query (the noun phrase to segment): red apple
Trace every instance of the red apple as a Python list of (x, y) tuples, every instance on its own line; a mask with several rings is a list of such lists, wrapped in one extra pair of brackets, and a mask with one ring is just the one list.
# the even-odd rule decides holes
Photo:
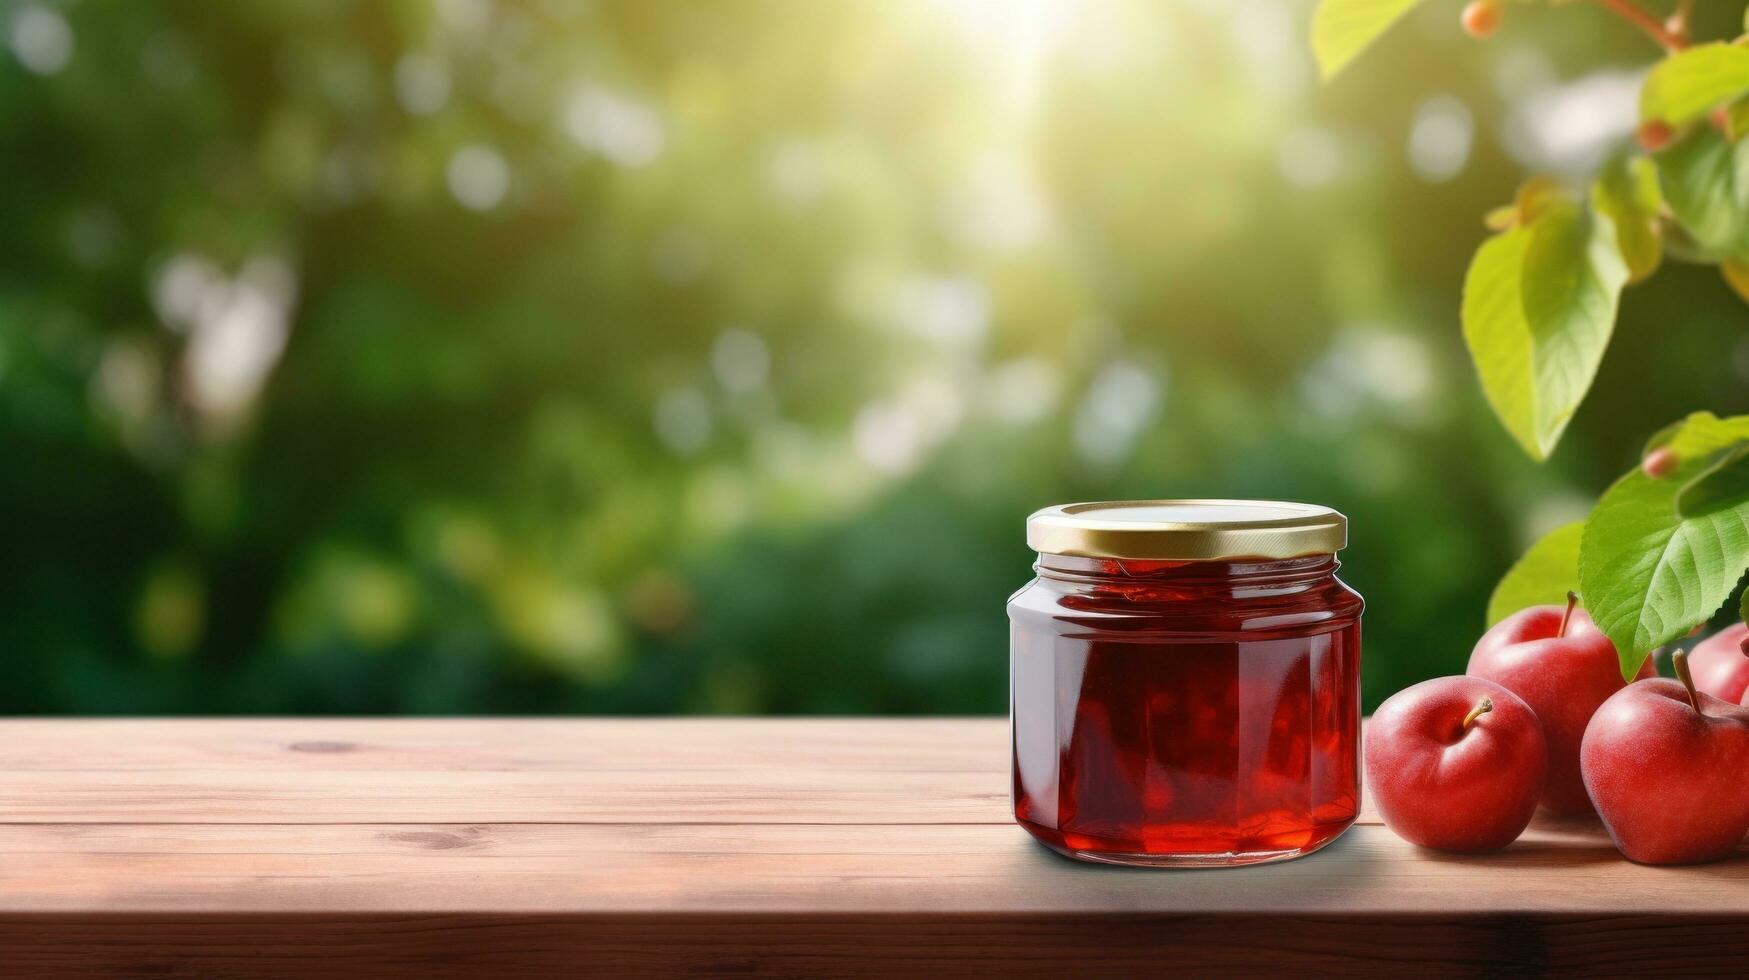
[(1679, 459), (1673, 450), (1667, 447), (1660, 447), (1649, 452), (1643, 459), (1641, 465), (1642, 472), (1650, 479), (1662, 479), (1674, 472), (1679, 463)]
[(1500, 0), (1472, 0), (1461, 12), (1461, 23), (1466, 33), (1479, 40), (1491, 37), (1498, 29), (1503, 13)]
[(1478, 678), (1458, 676), (1427, 680), (1398, 692), (1379, 707), (1365, 731), (1365, 765), (1372, 796), (1387, 826), (1404, 839), (1424, 847), (1463, 852), (1493, 851), (1518, 838), (1534, 813), (1546, 770), (1546, 749), (1538, 718), (1522, 700), (1498, 684)]
[(1636, 132), (1636, 138), (1642, 149), (1649, 153), (1658, 153), (1668, 147), (1674, 139), (1674, 130), (1669, 124), (1661, 120), (1648, 120), (1640, 125)]
[[(1558, 813), (1585, 813), (1593, 809), (1580, 773), (1580, 744), (1588, 722), (1599, 705), (1624, 686), (1615, 647), (1582, 609), (1575, 608), (1577, 597), (1570, 593), (1568, 606), (1536, 606), (1521, 611), (1501, 621), (1483, 635), (1471, 654), (1466, 671), (1469, 676), (1484, 678), (1505, 686), (1531, 707), (1541, 723), (1548, 747), (1548, 779), (1540, 798), (1542, 805)], [(1649, 658), (1638, 677), (1656, 675)]]
[(1688, 656), (1688, 663), (1697, 690), (1729, 702), (1740, 702), (1749, 692), (1749, 654), (1745, 653), (1742, 644), (1749, 635), (1749, 626), (1738, 624), (1724, 629), (1695, 646)]
[(1679, 864), (1715, 860), (1729, 855), (1749, 831), (1749, 710), (1694, 690), (1683, 653), (1674, 657), (1681, 681), (1659, 678), (1637, 681), (1611, 697), (1600, 707), (1583, 737), (1582, 756), (1583, 777), (1604, 823), (1620, 851), (1632, 861), (1649, 864)]

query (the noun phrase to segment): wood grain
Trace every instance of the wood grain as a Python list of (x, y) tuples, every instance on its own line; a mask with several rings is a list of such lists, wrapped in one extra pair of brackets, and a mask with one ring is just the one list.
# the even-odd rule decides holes
[(873, 720), (666, 720), (343, 719), (339, 720), (16, 720), (0, 722), (0, 821), (79, 822), (353, 822), (974, 823), (1009, 822), (1008, 736), (1005, 720), (935, 719), (898, 723)]
[(1446, 857), (1415, 849), (1381, 826), (1358, 826), (1316, 857), (1277, 865), (1213, 871), (1165, 872), (1090, 866), (1058, 858), (1009, 825), (400, 825), (81, 825), (0, 826), (0, 913), (163, 912), (667, 913), (709, 915), (728, 911), (805, 915), (1146, 913), (1157, 915), (1317, 912), (1330, 915), (1563, 913), (1583, 915), (1749, 913), (1749, 860), (1682, 870), (1645, 868), (1621, 860), (1602, 833), (1538, 828), (1504, 852), (1484, 858)]
[(308, 975), (410, 977), (746, 976), (813, 977), (1320, 977), (1681, 976), (1742, 977), (1742, 922), (1728, 918), (1517, 916), (1382, 916), (1356, 919), (1308, 912), (1294, 915), (1198, 915), (1179, 917), (1109, 914), (1017, 918), (916, 915), (886, 917), (715, 915), (707, 918), (666, 916), (395, 915), (391, 916), (103, 916), (78, 919), (0, 917), (6, 970), (16, 976), (82, 976), (276, 978)]
[(811, 976), (993, 971), (1022, 975), (1248, 974), (1286, 968), (1308, 975), (1478, 975), (1540, 971), (1741, 975), (1749, 932), (1749, 848), (1730, 861), (1693, 868), (1646, 868), (1621, 860), (1594, 820), (1540, 821), (1518, 843), (1496, 855), (1460, 858), (1425, 852), (1400, 841), (1371, 815), (1324, 852), (1301, 861), (1239, 870), (1158, 872), (1079, 865), (1045, 852), (1010, 821), (1006, 723), (1000, 719), (872, 720), (252, 720), (0, 721), (0, 975), (289, 976), (309, 967), (389, 975), (763, 972)]

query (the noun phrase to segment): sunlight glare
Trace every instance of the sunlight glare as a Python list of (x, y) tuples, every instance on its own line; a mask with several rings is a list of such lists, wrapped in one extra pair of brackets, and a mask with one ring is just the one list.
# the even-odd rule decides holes
[(933, 6), (941, 10), (959, 33), (969, 49), (990, 62), (992, 70), (992, 87), (1000, 104), (1014, 122), (1026, 123), (1037, 111), (1048, 58), (1061, 43), (1079, 13), (1079, 5), (1071, 0), (933, 0)]

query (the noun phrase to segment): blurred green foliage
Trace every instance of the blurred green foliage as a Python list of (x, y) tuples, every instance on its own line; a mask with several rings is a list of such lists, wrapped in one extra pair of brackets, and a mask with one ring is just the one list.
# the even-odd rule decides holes
[(1066, 3), (952, 0), (661, 2), (271, 0), (137, 4), (32, 0), (0, 5), (0, 503), (8, 528), (0, 590), (3, 712), (999, 712), (1006, 706), (1006, 596), (1029, 577), (1022, 518), (1049, 502), (1143, 496), (1280, 496), (1334, 504), (1354, 523), (1343, 576), (1366, 596), (1367, 704), (1418, 678), (1461, 670), (1495, 579), (1540, 532), (1577, 517), (1655, 428), (1690, 408), (1749, 409), (1743, 308), (1708, 269), (1675, 268), (1628, 294), (1595, 390), (1548, 467), (1529, 463), (1488, 417), (1456, 328), (1459, 282), (1486, 208), (1504, 202), (1525, 168), (1558, 169), (1508, 113), (1525, 101), (1606, 144), (1611, 64), (1643, 64), (1638, 37), (1526, 12), (1485, 52), (1461, 37), (1453, 11), (1420, 11), (1398, 29), (1415, 35), (1320, 89), (1305, 41), (1309, 5), (1278, 0)]

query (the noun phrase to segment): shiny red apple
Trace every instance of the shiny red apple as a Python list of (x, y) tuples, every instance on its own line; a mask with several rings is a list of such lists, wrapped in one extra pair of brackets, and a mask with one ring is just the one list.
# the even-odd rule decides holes
[(1695, 690), (1680, 652), (1675, 658), (1681, 681), (1659, 678), (1637, 681), (1608, 699), (1595, 714), (1582, 740), (1583, 776), (1597, 810), (1620, 852), (1633, 861), (1649, 864), (1681, 864), (1715, 860), (1729, 855), (1749, 832), (1749, 710)]
[(1724, 629), (1698, 644), (1688, 655), (1688, 663), (1697, 690), (1729, 702), (1741, 702), (1749, 693), (1749, 655), (1745, 654), (1742, 645), (1749, 636), (1749, 626), (1740, 623)]
[(1404, 839), (1424, 847), (1463, 852), (1491, 851), (1504, 847), (1520, 835), (1533, 815), (1546, 772), (1546, 749), (1538, 718), (1523, 701), (1502, 686), (1477, 677), (1441, 677), (1415, 684), (1386, 700), (1372, 717), (1365, 732), (1365, 766), (1372, 796), (1387, 826)]
[[(1580, 773), (1580, 743), (1594, 710), (1624, 686), (1616, 649), (1582, 609), (1576, 608), (1577, 597), (1570, 593), (1567, 607), (1550, 605), (1527, 608), (1501, 621), (1483, 635), (1471, 654), (1465, 673), (1492, 681), (1512, 691), (1530, 707), (1540, 721), (1548, 748), (1548, 777), (1539, 799), (1542, 805), (1558, 813), (1584, 813), (1593, 809)], [(1656, 673), (1649, 659), (1637, 676), (1650, 677)]]

